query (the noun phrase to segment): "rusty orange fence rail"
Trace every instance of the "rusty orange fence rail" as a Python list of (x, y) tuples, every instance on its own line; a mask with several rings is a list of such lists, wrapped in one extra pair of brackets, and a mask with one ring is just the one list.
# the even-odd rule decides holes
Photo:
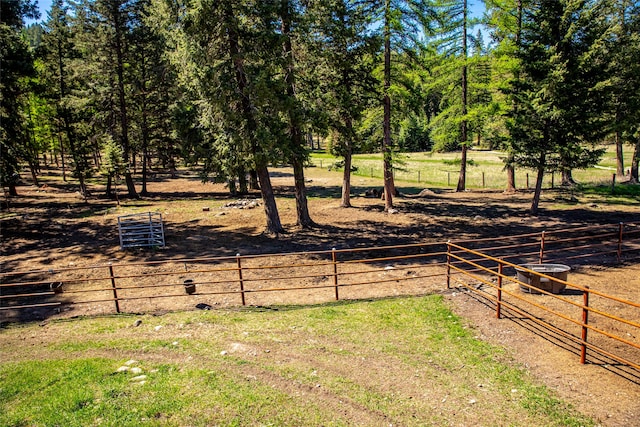
[(18, 320), (66, 312), (88, 314), (115, 312), (144, 312), (193, 308), (197, 303), (204, 306), (289, 304), (300, 303), (310, 304), (341, 299), (354, 299), (413, 293), (428, 293), (441, 286), (444, 271), (445, 247), (442, 242), (407, 245), (294, 253), (205, 258), (139, 263), (115, 264), (70, 268), (2, 273), (0, 287), (0, 314), (7, 320)]
[[(360, 299), (385, 296), (428, 293), (442, 289), (446, 275), (447, 246), (445, 242), (406, 245), (274, 254), (248, 255), (120, 264), (112, 264), (27, 271), (5, 271), (0, 274), (0, 321), (19, 321), (58, 315), (94, 314), (191, 309), (197, 305), (202, 307), (244, 305), (295, 304), (313, 304), (339, 299)], [(599, 264), (640, 258), (640, 224), (627, 223), (608, 226), (594, 226), (457, 242), (462, 247), (515, 263), (536, 261), (553, 262), (570, 259), (573, 263)], [(483, 269), (488, 261), (482, 257), (474, 261)], [(450, 259), (451, 265), (458, 266), (467, 261)], [(449, 257), (458, 255), (456, 248), (449, 252)]]
[[(572, 341), (577, 347), (581, 363), (585, 364), (588, 354), (609, 360), (605, 364), (617, 363), (640, 370), (640, 326), (638, 314), (640, 303), (611, 295), (563, 280), (557, 276), (541, 273), (454, 243), (448, 244), (447, 287), (464, 288), (493, 305), (497, 319), (502, 317), (505, 310), (510, 312), (511, 316), (538, 326), (544, 334), (557, 336), (564, 345)], [(557, 293), (532, 285), (530, 281), (523, 281), (513, 276), (513, 271), (520, 271), (531, 277), (536, 277), (561, 286), (565, 290)]]

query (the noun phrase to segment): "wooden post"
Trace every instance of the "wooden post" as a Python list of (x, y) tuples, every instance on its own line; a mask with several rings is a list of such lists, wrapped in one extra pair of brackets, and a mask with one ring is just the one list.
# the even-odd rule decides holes
[(622, 253), (623, 231), (623, 226), (624, 226), (623, 222), (620, 222), (619, 225), (618, 239), (617, 258), (618, 263), (622, 262), (621, 261)]
[(482, 175), (482, 187), (485, 188), (485, 173), (483, 170)]
[(373, 178), (373, 169), (371, 166), (370, 171), (370, 177)]
[(498, 285), (497, 294), (496, 319), (500, 319), (501, 317), (501, 307), (502, 289), (502, 285), (503, 265), (500, 259), (498, 266), (498, 272), (497, 287)]
[(552, 171), (551, 178), (551, 187), (553, 190), (554, 186), (554, 171)]
[(338, 279), (337, 262), (336, 249), (332, 247), (332, 253), (333, 273), (334, 281), (335, 297), (336, 301), (339, 300), (339, 296), (338, 285), (339, 287)]
[(418, 183), (420, 183), (421, 179), (420, 171), (418, 171)]
[(237, 265), (239, 280), (241, 296), (242, 305), (244, 306), (246, 305), (245, 296), (243, 277), (242, 271), (241, 258), (240, 253), (236, 254)]
[(545, 231), (542, 231), (541, 236), (540, 246), (539, 257), (539, 263), (542, 264), (543, 262), (545, 246)]
[(114, 299), (117, 314), (118, 313), (120, 313), (119, 301), (117, 293), (117, 289), (115, 279), (115, 277), (112, 264), (110, 262), (109, 264), (109, 274), (111, 282)]
[(527, 173), (526, 176), (526, 188), (529, 189), (529, 173)]
[(447, 262), (446, 279), (447, 289), (450, 289), (450, 274), (451, 254), (451, 248), (448, 240), (447, 245)]
[(582, 324), (581, 343), (581, 350), (580, 363), (585, 365), (586, 361), (587, 342), (588, 326), (588, 319), (589, 309), (588, 311), (589, 303), (589, 287), (585, 285), (585, 290), (583, 294)]
[(447, 171), (447, 185), (450, 186), (450, 173), (451, 172)]

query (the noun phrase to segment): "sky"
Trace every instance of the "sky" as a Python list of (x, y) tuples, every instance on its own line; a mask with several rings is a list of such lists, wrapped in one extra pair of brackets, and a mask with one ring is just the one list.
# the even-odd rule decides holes
[[(52, 5), (52, 0), (37, 0), (38, 5), (40, 12), (40, 21), (43, 21), (47, 19), (47, 13)], [(484, 3), (479, 0), (474, 1), (470, 1), (470, 8), (473, 16), (477, 17), (481, 17), (484, 10)], [(26, 23), (27, 25), (38, 21), (28, 20), (27, 19)]]

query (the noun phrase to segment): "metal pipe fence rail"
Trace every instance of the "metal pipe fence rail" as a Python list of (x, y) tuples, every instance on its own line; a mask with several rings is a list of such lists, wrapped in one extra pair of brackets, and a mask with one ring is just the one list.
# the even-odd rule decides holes
[[(620, 364), (640, 371), (640, 323), (637, 315), (640, 303), (611, 295), (519, 266), (510, 262), (466, 248), (458, 244), (448, 243), (447, 287), (457, 285), (479, 296), (494, 305), (496, 318), (501, 319), (505, 310), (515, 316), (539, 327), (543, 333), (556, 336), (565, 342), (571, 342), (577, 346), (581, 364), (586, 363), (588, 355), (593, 360), (604, 360), (606, 364)], [(529, 293), (534, 287), (505, 273), (510, 269), (517, 269), (544, 279), (553, 281), (567, 287), (563, 294), (554, 294), (543, 289), (535, 288), (536, 295)], [(635, 312), (636, 316), (624, 317), (620, 313)]]
[[(88, 314), (101, 314), (111, 312), (146, 312), (193, 308), (196, 302), (211, 305), (313, 304), (333, 299), (358, 299), (414, 293), (425, 293), (440, 290), (447, 273), (447, 266), (459, 266), (468, 261), (457, 260), (457, 256), (464, 251), (442, 242), (407, 245), (271, 254), (249, 255), (88, 266), (0, 273), (0, 321), (26, 320), (64, 312)], [(513, 263), (528, 262), (553, 262), (570, 259), (573, 263), (590, 262), (596, 264), (636, 259), (640, 257), (640, 223), (626, 223), (609, 226), (593, 226), (471, 240), (461, 240), (454, 243)], [(492, 264), (484, 255), (474, 260), (481, 270)], [(192, 293), (187, 292), (187, 283), (196, 287)]]
[[(414, 293), (428, 293), (440, 288), (444, 270), (444, 245), (440, 242), (374, 248), (338, 249), (300, 253), (267, 254), (165, 261), (161, 262), (98, 265), (89, 267), (7, 273), (0, 274), (0, 320), (18, 320), (43, 314), (45, 310), (60, 312), (79, 312), (93, 314), (188, 309), (199, 303), (207, 305), (260, 305), (290, 303), (317, 303), (341, 299), (354, 299)], [(188, 292), (188, 286), (194, 285), (193, 291)]]

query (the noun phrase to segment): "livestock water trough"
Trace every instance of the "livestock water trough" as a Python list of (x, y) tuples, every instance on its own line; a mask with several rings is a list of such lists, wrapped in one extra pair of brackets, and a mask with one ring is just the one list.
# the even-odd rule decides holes
[(563, 281), (567, 281), (568, 273), (571, 269), (569, 266), (561, 264), (521, 264), (522, 269), (516, 267), (517, 276), (517, 280), (530, 286), (520, 285), (520, 289), (524, 292), (535, 294), (540, 294), (540, 290), (556, 294), (560, 293), (566, 288), (565, 284), (546, 277), (542, 277), (536, 273), (540, 273)]

